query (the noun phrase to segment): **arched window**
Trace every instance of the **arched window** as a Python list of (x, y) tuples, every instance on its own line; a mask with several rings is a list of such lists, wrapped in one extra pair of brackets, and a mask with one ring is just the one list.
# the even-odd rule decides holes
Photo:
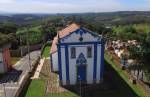
[(76, 58), (76, 51), (75, 47), (71, 47), (71, 58)]

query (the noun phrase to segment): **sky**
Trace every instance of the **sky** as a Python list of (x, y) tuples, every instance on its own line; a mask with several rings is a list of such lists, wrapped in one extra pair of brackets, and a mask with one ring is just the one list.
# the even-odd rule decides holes
[(123, 11), (150, 11), (150, 0), (0, 0), (0, 12), (20, 13), (75, 13), (92, 12), (106, 12)]

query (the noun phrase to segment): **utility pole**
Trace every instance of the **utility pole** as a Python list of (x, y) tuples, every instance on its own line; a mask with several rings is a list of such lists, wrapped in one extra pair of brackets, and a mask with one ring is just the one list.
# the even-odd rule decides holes
[(80, 97), (82, 97), (82, 90), (81, 92), (82, 88), (81, 83), (81, 78), (80, 80)]
[[(22, 45), (22, 43), (21, 34), (19, 35), (20, 41), (20, 45)], [(23, 56), (22, 51), (22, 46), (20, 50), (21, 50), (21, 58)]]
[(6, 93), (5, 84), (3, 82), (4, 93), (4, 97), (6, 97)]
[(79, 81), (80, 87), (79, 85), (80, 89), (80, 95), (79, 93), (80, 97), (82, 97), (82, 93), (81, 88), (82, 87), (81, 84), (81, 78), (79, 74), (78, 79), (79, 77)]
[(29, 68), (29, 72), (31, 72), (31, 64), (30, 60), (31, 62), (30, 53), (30, 49), (29, 36), (29, 29), (27, 27), (27, 42), (28, 54), (28, 58), (29, 62), (28, 60)]

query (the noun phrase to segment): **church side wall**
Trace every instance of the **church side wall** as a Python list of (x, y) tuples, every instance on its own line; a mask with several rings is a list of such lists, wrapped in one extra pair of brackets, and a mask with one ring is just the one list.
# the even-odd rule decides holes
[(101, 66), (101, 44), (98, 44), (97, 47), (97, 72), (96, 79), (97, 77), (96, 82), (97, 83), (99, 83), (101, 79), (100, 78), (101, 68), (100, 70)]
[(58, 71), (58, 52), (54, 52), (56, 53), (53, 53), (51, 59), (52, 57), (52, 63), (53, 67), (52, 65), (53, 70), (52, 68), (53, 71)]
[(65, 85), (66, 85), (66, 64), (65, 55), (66, 57), (65, 52), (65, 47), (61, 47), (61, 63), (62, 67), (61, 65), (62, 69), (61, 72), (62, 70), (62, 84)]

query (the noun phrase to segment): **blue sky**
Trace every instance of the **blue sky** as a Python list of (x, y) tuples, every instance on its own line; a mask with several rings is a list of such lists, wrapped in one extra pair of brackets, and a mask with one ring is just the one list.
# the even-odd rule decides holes
[(100, 12), (125, 11), (150, 11), (150, 0), (0, 0), (0, 11), (3, 12), (7, 12), (24, 13), (72, 13), (89, 12)]

